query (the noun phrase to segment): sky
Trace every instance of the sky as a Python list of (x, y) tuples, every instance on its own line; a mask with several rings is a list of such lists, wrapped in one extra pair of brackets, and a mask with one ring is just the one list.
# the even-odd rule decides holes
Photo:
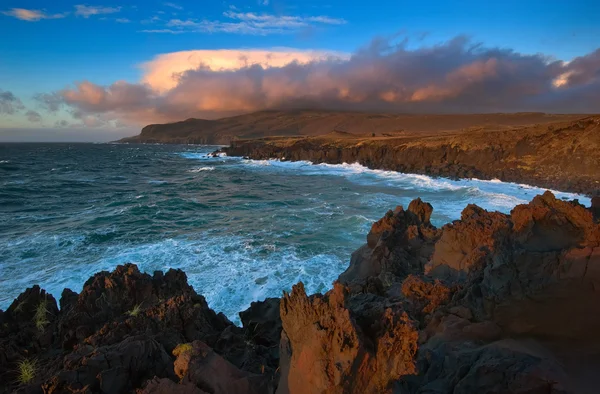
[(411, 1), (271, 0), (92, 3), (34, 0), (2, 0), (0, 7), (0, 119), (0, 141), (35, 141), (58, 140), (103, 141), (136, 134), (146, 124), (176, 121), (192, 117), (211, 119), (270, 108), (308, 108), (394, 112), (452, 113), (536, 111), (567, 113), (600, 113), (600, 2), (593, 0), (554, 1)]

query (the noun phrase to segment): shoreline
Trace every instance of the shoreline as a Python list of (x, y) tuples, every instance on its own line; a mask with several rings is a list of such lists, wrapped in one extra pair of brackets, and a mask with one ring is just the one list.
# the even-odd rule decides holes
[[(526, 383), (535, 392), (546, 392), (548, 381), (555, 382), (568, 393), (592, 393), (596, 386), (582, 377), (600, 363), (600, 345), (595, 334), (600, 327), (598, 293), (593, 289), (600, 280), (600, 214), (579, 204), (558, 200), (549, 191), (505, 214), (467, 205), (461, 219), (437, 228), (429, 222), (433, 207), (417, 198), (405, 208), (398, 207), (373, 224), (364, 245), (353, 253), (348, 267), (326, 293), (308, 296), (301, 282), (281, 297), (252, 303), (249, 309), (240, 313), (241, 328), (209, 308), (204, 297), (194, 291), (182, 270), (155, 271), (153, 275), (141, 273), (135, 264), (121, 265), (111, 272), (101, 271), (87, 280), (80, 294), (65, 288), (59, 303), (37, 285), (25, 291), (0, 315), (0, 376), (11, 377), (0, 384), (0, 393), (43, 388), (45, 393), (61, 393), (87, 388), (88, 392), (132, 392), (146, 394), (165, 392), (214, 393), (266, 394), (315, 392), (390, 393), (399, 385), (411, 394), (431, 385), (452, 392), (467, 387), (478, 392), (510, 392)], [(33, 379), (19, 382), (18, 364), (36, 358)], [(477, 378), (492, 368), (503, 368), (502, 378)], [(541, 347), (545, 355), (532, 358), (530, 352)], [(341, 379), (329, 375), (331, 368), (338, 369)], [(455, 362), (454, 368), (445, 367), (448, 357)], [(573, 304), (585, 302), (585, 308), (573, 308)], [(584, 365), (574, 364), (575, 359), (586, 359)], [(573, 324), (562, 325), (566, 318)]]
[[(585, 205), (590, 208), (592, 195), (562, 190), (547, 188), (538, 185), (506, 181), (496, 178), (489, 179), (469, 178), (455, 178), (439, 175), (433, 175), (422, 173), (408, 173), (385, 169), (368, 167), (358, 162), (350, 163), (329, 163), (327, 162), (315, 163), (308, 160), (292, 160), (276, 158), (256, 159), (245, 156), (226, 156), (233, 157), (256, 161), (260, 161), (264, 160), (284, 163), (289, 162), (295, 163), (302, 162), (314, 166), (324, 165), (339, 166), (351, 166), (358, 165), (367, 170), (375, 173), (379, 172), (410, 176), (424, 176), (431, 179), (457, 182), (467, 182), (472, 181), (477, 182), (498, 183), (511, 185), (523, 189), (542, 189), (542, 191), (548, 191), (554, 194), (568, 194), (572, 196), (560, 198), (565, 201), (572, 200), (579, 200), (578, 196), (590, 200), (589, 204)], [(226, 153), (226, 151), (218, 150), (211, 154)]]
[[(517, 144), (507, 147), (501, 146), (483, 146), (470, 150), (460, 147), (460, 142), (451, 142), (444, 139), (407, 141), (402, 139), (389, 138), (377, 140), (351, 137), (339, 139), (334, 136), (318, 136), (316, 137), (299, 137), (269, 138), (233, 141), (230, 145), (217, 151), (225, 153), (230, 156), (245, 157), (256, 160), (277, 159), (284, 161), (308, 161), (314, 164), (326, 163), (330, 164), (357, 163), (369, 169), (453, 179), (469, 179), (490, 180), (497, 179), (501, 181), (585, 195), (591, 197), (600, 194), (600, 180), (593, 165), (588, 163), (594, 159), (590, 156), (584, 164), (576, 163), (568, 156), (546, 157), (542, 154), (519, 156)], [(552, 149), (549, 145), (543, 149)], [(468, 145), (473, 143), (461, 141)]]

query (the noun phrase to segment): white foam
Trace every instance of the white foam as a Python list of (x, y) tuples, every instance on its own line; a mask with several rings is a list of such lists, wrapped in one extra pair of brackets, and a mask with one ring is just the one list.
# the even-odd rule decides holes
[[(550, 190), (557, 198), (570, 200), (577, 199), (586, 206), (590, 206), (591, 200), (583, 195), (541, 188), (529, 185), (501, 181), (497, 179), (488, 180), (470, 179), (453, 180), (448, 178), (427, 176), (418, 174), (410, 174), (393, 171), (370, 169), (358, 163), (328, 164), (324, 163), (314, 164), (308, 161), (301, 161), (291, 162), (272, 159), (270, 160), (242, 160), (241, 163), (249, 167), (261, 167), (275, 170), (294, 171), (298, 174), (311, 175), (325, 175), (342, 176), (355, 183), (366, 185), (379, 185), (400, 188), (404, 190), (414, 190), (418, 192), (434, 192), (438, 193), (446, 191), (461, 192), (472, 197), (469, 202), (476, 203), (487, 209), (510, 208), (529, 201), (537, 194), (541, 194), (546, 190)], [(487, 204), (480, 200), (490, 200)]]
[(215, 167), (207, 166), (203, 167), (200, 167), (189, 170), (188, 172), (195, 173), (197, 173), (207, 171), (214, 171), (215, 169)]
[(209, 152), (182, 152), (177, 154), (180, 156), (189, 159), (204, 160), (227, 159), (231, 158), (239, 160), (239, 158), (226, 156), (228, 155), (224, 152), (220, 152), (216, 154), (213, 154)]
[[(248, 308), (251, 302), (269, 297), (280, 297), (282, 290), (290, 290), (292, 285), (302, 280), (309, 293), (326, 291), (334, 280), (345, 268), (345, 262), (333, 254), (306, 255), (294, 246), (272, 243), (257, 243), (251, 233), (246, 236), (214, 236), (205, 231), (196, 239), (166, 239), (159, 242), (131, 246), (124, 244), (103, 249), (99, 256), (74, 258), (78, 250), (85, 242), (85, 236), (71, 236), (49, 237), (42, 234), (33, 238), (31, 245), (48, 249), (47, 245), (59, 243), (70, 249), (74, 256), (60, 256), (68, 259), (68, 264), (45, 264), (39, 266), (28, 275), (21, 276), (10, 284), (11, 290), (20, 291), (32, 283), (37, 283), (58, 299), (64, 287), (80, 292), (84, 282), (95, 273), (105, 270), (111, 271), (119, 264), (136, 263), (141, 271), (151, 274), (156, 270), (181, 269), (186, 273), (189, 282), (198, 293), (205, 296), (210, 307), (225, 314), (231, 320), (239, 323), (238, 313)], [(3, 299), (2, 303), (7, 305), (10, 301)]]
[(10, 163), (10, 161), (8, 160), (0, 160), (0, 164)]

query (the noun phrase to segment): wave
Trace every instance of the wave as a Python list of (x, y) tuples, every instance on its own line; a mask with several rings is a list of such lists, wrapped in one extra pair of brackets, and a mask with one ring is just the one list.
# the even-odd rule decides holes
[[(31, 251), (31, 259), (19, 259), (20, 263), (34, 264), (37, 256), (51, 257), (46, 252), (54, 250), (57, 264), (36, 265), (29, 275), (22, 276), (11, 282), (0, 297), (0, 307), (5, 307), (26, 287), (35, 282), (58, 298), (65, 287), (80, 292), (84, 282), (96, 272), (113, 269), (118, 265), (136, 263), (141, 271), (151, 274), (156, 270), (181, 269), (186, 272), (189, 282), (199, 294), (204, 295), (210, 307), (225, 314), (230, 320), (239, 323), (238, 312), (247, 309), (251, 302), (269, 297), (280, 297), (282, 290), (290, 290), (292, 285), (302, 280), (310, 293), (326, 291), (338, 274), (344, 270), (346, 264), (335, 254), (320, 254), (312, 255), (303, 251), (302, 246), (278, 244), (276, 240), (271, 242), (259, 242), (250, 234), (246, 236), (215, 236), (204, 231), (197, 239), (171, 238), (156, 242), (134, 245), (120, 244), (101, 249), (91, 248), (86, 258), (80, 257), (81, 247), (88, 246), (89, 236), (75, 235), (48, 236), (41, 234), (26, 241)], [(17, 267), (10, 263), (0, 269), (0, 273), (6, 274)], [(63, 252), (56, 250), (56, 245), (60, 245)], [(107, 236), (103, 232), (94, 236)], [(63, 256), (64, 251), (68, 251), (69, 255)], [(14, 248), (17, 244), (8, 245)]]
[(200, 167), (189, 170), (188, 172), (195, 173), (197, 173), (207, 171), (212, 171), (216, 168), (215, 167), (207, 166), (203, 167)]
[[(358, 163), (329, 164), (325, 163), (315, 164), (309, 161), (281, 161), (277, 159), (263, 160), (246, 159), (241, 161), (242, 164), (251, 168), (264, 168), (271, 170), (295, 171), (299, 174), (310, 175), (322, 175), (341, 176), (346, 178), (352, 182), (364, 185), (379, 185), (423, 192), (437, 193), (446, 192), (461, 192), (473, 202), (478, 203), (481, 198), (493, 200), (499, 207), (510, 208), (528, 201), (535, 195), (549, 190), (558, 198), (571, 200), (578, 199), (580, 203), (590, 207), (591, 201), (587, 196), (574, 193), (565, 192), (528, 185), (509, 182), (503, 182), (497, 179), (488, 180), (470, 179), (453, 180), (448, 178), (398, 172), (386, 170), (370, 169)], [(481, 206), (487, 208), (486, 203)]]
[(210, 152), (180, 152), (176, 154), (181, 157), (189, 159), (203, 160), (226, 159), (224, 158), (240, 159), (236, 157), (230, 157), (225, 154), (227, 153), (222, 152), (214, 155)]

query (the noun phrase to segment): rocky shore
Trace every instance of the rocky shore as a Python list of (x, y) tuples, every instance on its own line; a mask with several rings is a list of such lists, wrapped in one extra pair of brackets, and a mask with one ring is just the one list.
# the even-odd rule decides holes
[(302, 137), (276, 137), (257, 139), (235, 140), (223, 151), (232, 156), (242, 156), (254, 159), (306, 160), (316, 163), (340, 164), (345, 163), (359, 163), (370, 168), (453, 178), (499, 179), (503, 181), (533, 185), (558, 190), (594, 195), (600, 193), (600, 117), (592, 116), (574, 121), (566, 121), (549, 124), (539, 124), (502, 130), (467, 129), (450, 133), (423, 134), (413, 133), (360, 136), (349, 133), (333, 132), (325, 135)]
[(364, 245), (352, 254), (349, 267), (326, 294), (307, 295), (301, 282), (280, 298), (257, 302), (240, 314), (242, 324), (240, 328), (209, 308), (204, 298), (188, 285), (185, 273), (179, 270), (142, 274), (135, 265), (118, 266), (113, 272), (100, 272), (88, 280), (79, 294), (65, 288), (58, 302), (37, 285), (24, 291), (5, 311), (0, 311), (0, 393), (253, 393), (529, 393), (597, 393), (600, 379), (600, 237), (598, 200), (591, 209), (574, 202), (559, 201), (548, 191), (525, 205), (516, 206), (509, 215), (486, 211), (472, 204), (464, 208), (461, 219), (437, 229), (429, 221), (433, 207), (419, 199), (389, 212), (372, 226)]

